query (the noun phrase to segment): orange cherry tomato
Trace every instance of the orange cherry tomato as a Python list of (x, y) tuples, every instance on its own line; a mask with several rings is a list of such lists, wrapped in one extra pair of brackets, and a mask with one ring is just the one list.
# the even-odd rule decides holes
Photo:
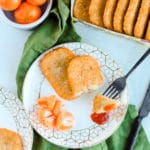
[(38, 6), (42, 5), (47, 2), (45, 1), (47, 0), (28, 0), (26, 1), (33, 5)]
[(35, 21), (39, 18), (40, 18), (40, 17), (42, 13), (40, 7), (36, 6), (34, 6), (26, 2), (22, 2), (24, 3), (21, 3), (19, 7), (14, 11), (14, 15), (16, 20), (16, 22), (23, 24), (26, 24), (31, 23)]
[(4, 10), (10, 11), (14, 10), (20, 5), (21, 1), (22, 0), (0, 0), (0, 7)]

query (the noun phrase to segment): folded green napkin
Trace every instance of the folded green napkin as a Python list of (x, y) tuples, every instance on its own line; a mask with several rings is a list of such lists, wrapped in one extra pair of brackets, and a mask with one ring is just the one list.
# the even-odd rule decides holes
[[(18, 93), (18, 97), (22, 100), (22, 89), (23, 83), (26, 73), (33, 62), (39, 55), (53, 46), (60, 43), (76, 41), (80, 41), (80, 38), (75, 31), (72, 21), (71, 21), (69, 5), (70, 7), (70, 0), (55, 0), (53, 4), (53, 8), (48, 18), (36, 29), (33, 32), (28, 39), (24, 47), (24, 49), (20, 63), (18, 69), (16, 77)], [(127, 114), (124, 121), (118, 130), (107, 140), (97, 145), (90, 148), (86, 148), (83, 150), (123, 150), (129, 133), (131, 125), (134, 119), (137, 115), (137, 110), (136, 112), (135, 106), (129, 105)], [(64, 148), (60, 147), (48, 142), (35, 132), (34, 131), (34, 135), (33, 150), (67, 150), (67, 148)], [(141, 128), (136, 141), (135, 146), (135, 150), (150, 150), (150, 145), (147, 138), (143, 128)]]
[(22, 91), (22, 87), (24, 78), (27, 71), (30, 66), (37, 57), (42, 53), (50, 48), (56, 44), (67, 42), (80, 41), (80, 36), (78, 36), (74, 29), (73, 24), (71, 20), (70, 12), (69, 8), (70, 4), (70, 0), (54, 0), (53, 3), (53, 8), (49, 16), (44, 22), (44, 23), (37, 28), (30, 36), (27, 41), (25, 45), (21, 60), (19, 66), (16, 79), (18, 88), (18, 95), (21, 100), (22, 98), (22, 94), (21, 96)]

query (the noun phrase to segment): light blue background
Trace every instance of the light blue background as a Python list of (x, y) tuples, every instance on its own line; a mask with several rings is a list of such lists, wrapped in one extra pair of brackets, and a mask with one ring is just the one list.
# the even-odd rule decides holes
[[(125, 74), (142, 55), (146, 50), (149, 47), (136, 42), (134, 42), (130, 40), (106, 33), (102, 31), (97, 31), (96, 29), (90, 28), (90, 30), (87, 26), (80, 23), (76, 23), (75, 26), (77, 30), (77, 31), (82, 38), (82, 41), (91, 44), (100, 48), (107, 53), (113, 57), (120, 66)], [(15, 78), (17, 69), (21, 56), (23, 50), (24, 44), (31, 31), (25, 31), (17, 29), (14, 28), (9, 26), (0, 20), (0, 84), (9, 89), (16, 95), (17, 95), (16, 83)], [(143, 99), (148, 83), (150, 80), (150, 56), (148, 56), (145, 60), (131, 75), (128, 79), (129, 99), (129, 103), (134, 104), (138, 107), (139, 107)], [(150, 121), (150, 115), (148, 115), (148, 117), (144, 119), (142, 123), (149, 139), (150, 142), (150, 127), (149, 129)]]

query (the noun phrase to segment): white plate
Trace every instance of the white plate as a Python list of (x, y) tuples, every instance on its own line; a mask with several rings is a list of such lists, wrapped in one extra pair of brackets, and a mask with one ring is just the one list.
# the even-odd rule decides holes
[[(111, 113), (109, 121), (104, 125), (99, 126), (92, 122), (90, 118), (90, 115), (92, 111), (92, 101), (96, 93), (102, 93), (111, 82), (122, 75), (120, 68), (112, 58), (101, 50), (97, 48), (87, 44), (83, 43), (67, 43), (55, 47), (43, 54), (33, 63), (27, 74), (24, 82), (23, 93), (23, 100), (25, 108), (29, 116), (31, 123), (37, 132), (46, 139), (50, 142), (64, 147), (75, 148), (79, 148), (88, 147), (96, 144), (101, 142), (110, 136), (119, 126), (123, 119), (127, 109), (128, 100), (127, 91), (127, 87), (124, 91), (119, 99), (122, 102), (119, 108)], [(86, 94), (75, 100), (71, 101), (67, 101), (60, 98), (54, 90), (41, 73), (39, 66), (39, 60), (48, 52), (58, 47), (64, 47), (68, 48), (74, 52), (75, 54), (80, 55), (86, 54), (95, 57), (100, 63), (104, 78), (104, 83), (98, 91), (88, 94)], [(65, 109), (73, 113), (75, 117), (75, 126), (71, 131), (62, 133), (56, 130), (49, 129), (42, 126), (37, 117), (36, 112), (36, 107), (34, 107), (38, 98), (44, 96), (48, 96), (51, 95), (55, 95), (61, 100), (62, 100), (65, 105)]]
[(23, 150), (31, 150), (33, 142), (33, 131), (30, 123), (28, 119), (25, 111), (21, 102), (9, 91), (2, 87), (0, 87), (0, 128), (5, 128), (16, 132), (19, 133), (22, 139), (23, 143)]

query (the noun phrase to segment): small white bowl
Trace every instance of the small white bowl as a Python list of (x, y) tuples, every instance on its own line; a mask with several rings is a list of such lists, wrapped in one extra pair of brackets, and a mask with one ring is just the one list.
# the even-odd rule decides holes
[(5, 22), (14, 27), (25, 30), (30, 30), (36, 27), (40, 24), (46, 19), (49, 14), (50, 11), (52, 7), (52, 0), (47, 0), (47, 1), (42, 7), (41, 5), (42, 15), (39, 19), (32, 23), (26, 24), (20, 24), (16, 22), (14, 17), (13, 15), (13, 11), (7, 11), (0, 9), (0, 18), (2, 18)]

